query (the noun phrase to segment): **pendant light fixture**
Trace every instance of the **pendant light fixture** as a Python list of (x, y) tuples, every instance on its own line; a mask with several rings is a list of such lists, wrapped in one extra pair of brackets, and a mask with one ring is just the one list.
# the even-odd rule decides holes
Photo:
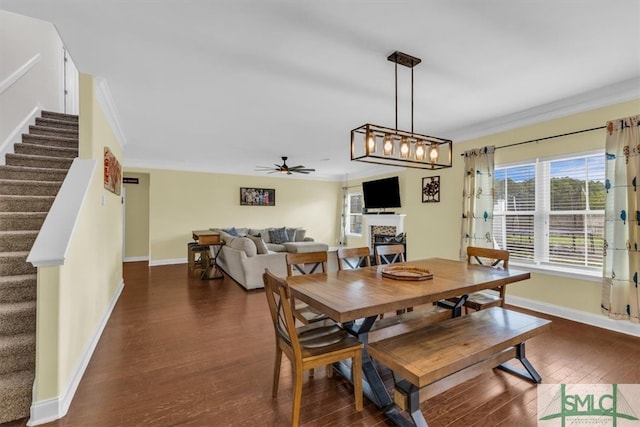
[[(422, 59), (397, 51), (390, 55), (387, 59), (395, 64), (395, 129), (372, 124), (365, 124), (351, 131), (351, 160), (386, 165), (434, 170), (452, 167), (452, 140), (414, 133), (413, 128), (413, 68), (420, 63)], [(398, 129), (398, 64), (411, 69), (411, 132)], [(378, 152), (378, 140), (381, 140), (381, 153)]]

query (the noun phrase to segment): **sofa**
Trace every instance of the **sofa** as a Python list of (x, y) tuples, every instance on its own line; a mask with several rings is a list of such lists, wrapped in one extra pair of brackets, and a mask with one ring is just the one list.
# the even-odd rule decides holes
[(230, 228), (211, 228), (211, 230), (219, 232), (224, 243), (217, 257), (217, 264), (224, 272), (247, 290), (252, 289), (263, 288), (262, 275), (266, 267), (275, 275), (283, 277), (287, 276), (286, 253), (325, 251), (329, 250), (327, 244), (315, 242), (313, 238), (306, 236), (306, 230), (299, 227), (273, 227), (257, 229), (232, 227)]

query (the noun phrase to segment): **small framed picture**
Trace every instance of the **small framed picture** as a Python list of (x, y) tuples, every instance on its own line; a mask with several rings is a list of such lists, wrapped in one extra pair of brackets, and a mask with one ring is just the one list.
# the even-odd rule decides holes
[(431, 177), (422, 177), (422, 203), (436, 202), (440, 202), (440, 176), (435, 176)]
[(240, 205), (247, 206), (275, 206), (275, 189), (250, 188), (240, 187)]

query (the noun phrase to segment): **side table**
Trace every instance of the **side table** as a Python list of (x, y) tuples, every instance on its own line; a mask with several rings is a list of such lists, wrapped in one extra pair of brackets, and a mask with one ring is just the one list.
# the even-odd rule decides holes
[(224, 277), (223, 273), (219, 268), (216, 261), (221, 248), (224, 244), (224, 242), (218, 242), (214, 243), (209, 243), (209, 251), (205, 251), (203, 254), (203, 258), (204, 268), (201, 275), (202, 280), (216, 279), (220, 279)]

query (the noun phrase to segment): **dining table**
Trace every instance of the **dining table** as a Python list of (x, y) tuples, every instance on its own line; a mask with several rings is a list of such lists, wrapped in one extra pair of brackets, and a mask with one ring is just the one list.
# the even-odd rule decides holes
[[(397, 425), (410, 425), (397, 408), (367, 350), (368, 335), (379, 315), (408, 308), (464, 296), (475, 292), (507, 285), (529, 279), (530, 273), (516, 268), (500, 269), (455, 260), (440, 258), (427, 258), (393, 265), (396, 269), (401, 266), (429, 273), (429, 280), (410, 280), (402, 277), (390, 278), (384, 272), (389, 266), (382, 265), (350, 270), (342, 270), (320, 274), (291, 276), (287, 280), (294, 297), (306, 303), (342, 325), (346, 330), (364, 343), (363, 352), (363, 390), (365, 395)], [(349, 365), (344, 362), (333, 366), (346, 378), (351, 378)]]

